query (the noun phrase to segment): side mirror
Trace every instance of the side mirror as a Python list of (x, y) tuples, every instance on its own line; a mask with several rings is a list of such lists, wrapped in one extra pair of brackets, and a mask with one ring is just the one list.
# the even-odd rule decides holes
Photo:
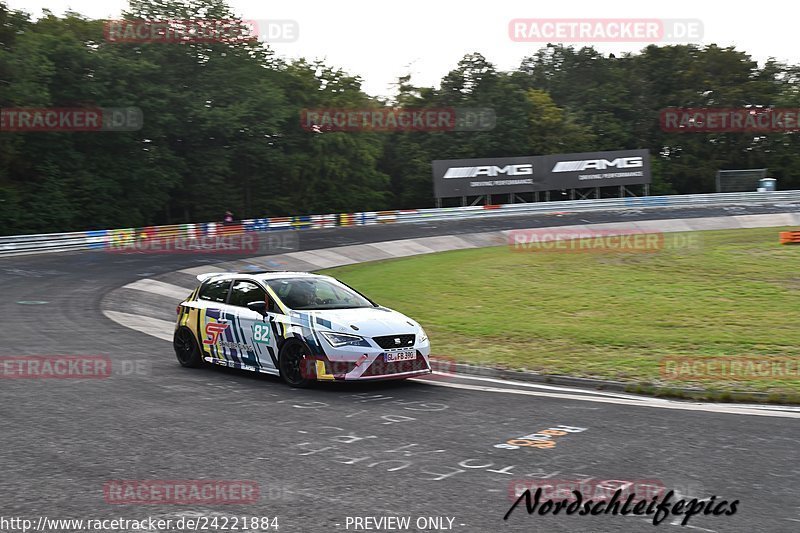
[(267, 301), (255, 301), (247, 304), (248, 309), (260, 313), (262, 316), (267, 314)]

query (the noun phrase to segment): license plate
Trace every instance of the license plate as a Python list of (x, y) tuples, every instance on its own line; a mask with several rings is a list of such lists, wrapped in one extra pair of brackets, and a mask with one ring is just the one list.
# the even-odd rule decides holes
[(413, 360), (416, 359), (416, 353), (412, 351), (402, 352), (386, 353), (385, 358), (386, 362), (392, 362)]

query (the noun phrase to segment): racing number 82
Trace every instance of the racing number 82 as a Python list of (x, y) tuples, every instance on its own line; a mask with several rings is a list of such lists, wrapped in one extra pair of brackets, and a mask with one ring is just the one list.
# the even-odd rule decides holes
[(270, 343), (270, 328), (268, 324), (253, 324), (253, 338), (254, 342), (266, 343)]

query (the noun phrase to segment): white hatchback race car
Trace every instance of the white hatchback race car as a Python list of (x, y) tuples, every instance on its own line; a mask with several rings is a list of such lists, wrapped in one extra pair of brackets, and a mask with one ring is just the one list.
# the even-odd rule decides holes
[(427, 335), (418, 323), (399, 312), (380, 306), (347, 285), (329, 276), (291, 272), (242, 272), (238, 273), (209, 273), (196, 276), (201, 283), (177, 308), (178, 317), (174, 335), (174, 347), (179, 363), (186, 367), (198, 367), (208, 363), (281, 376), (291, 387), (304, 387), (315, 381), (402, 379), (431, 373), (429, 358), (430, 344)]

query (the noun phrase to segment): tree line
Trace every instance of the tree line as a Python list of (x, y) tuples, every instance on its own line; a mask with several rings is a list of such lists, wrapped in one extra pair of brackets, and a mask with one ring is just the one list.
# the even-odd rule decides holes
[[(685, 45), (653, 46), (620, 57), (606, 56), (591, 47), (545, 46), (525, 57), (514, 71), (501, 71), (478, 52), (464, 56), (435, 88), (416, 86), (409, 75), (400, 75), (391, 99), (370, 96), (362, 88), (362, 78), (316, 61), (280, 58), (266, 45), (255, 40), (226, 43), (116, 43), (104, 39), (104, 22), (69, 12), (61, 18), (47, 11), (37, 20), (0, 2), (0, 107), (138, 107), (145, 120), (139, 131), (101, 132), (0, 132), (0, 231), (4, 234), (61, 231), (219, 220), (228, 208), (240, 218), (433, 206), (431, 161), (435, 159), (537, 155), (586, 151), (649, 148), (653, 161), (653, 194), (712, 193), (717, 169), (768, 167), (782, 189), (800, 188), (800, 146), (797, 132), (753, 133), (667, 133), (659, 125), (659, 110), (669, 107), (734, 107), (753, 106), (800, 107), (799, 66), (769, 60), (761, 66), (746, 53), (731, 47)], [(332, 132), (317, 133), (301, 126), (302, 110), (325, 108), (365, 109), (391, 106), (414, 108), (492, 108), (497, 125), (489, 131)], [(223, 0), (132, 0), (124, 18), (150, 20), (236, 18)]]

